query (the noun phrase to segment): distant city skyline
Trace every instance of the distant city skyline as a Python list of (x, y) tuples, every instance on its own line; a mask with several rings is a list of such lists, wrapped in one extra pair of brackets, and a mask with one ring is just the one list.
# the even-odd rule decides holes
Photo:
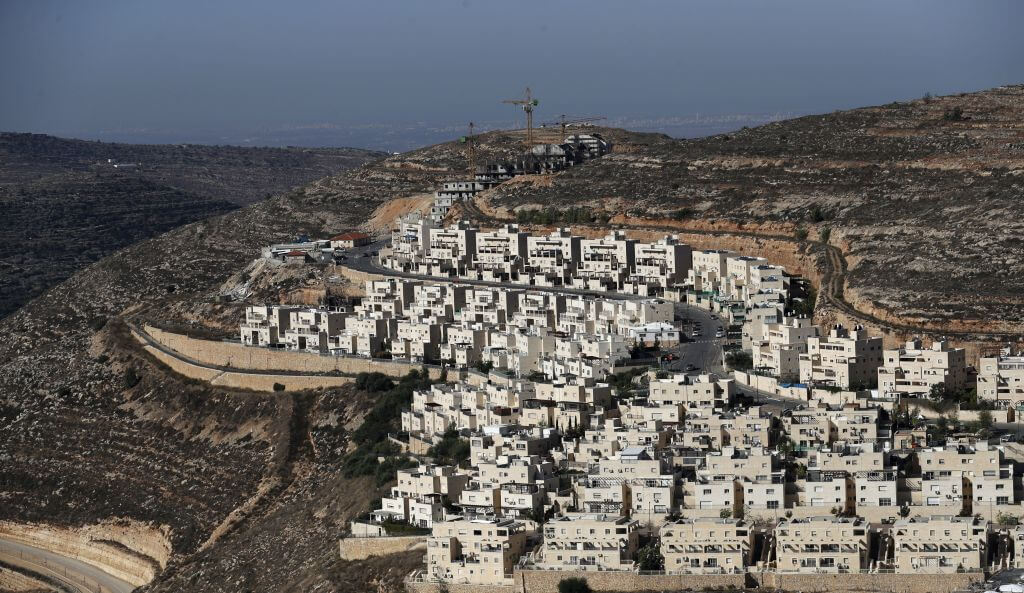
[[(824, 3), (802, 0), (771, 2), (519, 2), (512, 11), (506, 4), (468, 0), (276, 3), (269, 0), (155, 3), (109, 0), (91, 2), (6, 0), (0, 10), (0, 129), (124, 141), (322, 145), (349, 140), (365, 147), (399, 150), (448, 138), (464, 122), (495, 122), (496, 127), (522, 126), (521, 114), (500, 100), (519, 96), (528, 85), (539, 99), (537, 121), (568, 115), (600, 114), (627, 125), (684, 137), (758, 124), (773, 115), (793, 116), (1024, 82), (1024, 37), (1015, 30), (1024, 15), (1024, 4), (1011, 0)], [(720, 117), (721, 121), (689, 121), (698, 113)]]

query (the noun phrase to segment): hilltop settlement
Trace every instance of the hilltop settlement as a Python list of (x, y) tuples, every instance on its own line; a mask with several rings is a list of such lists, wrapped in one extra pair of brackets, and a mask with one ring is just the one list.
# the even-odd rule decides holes
[(331, 260), (366, 274), (364, 297), (335, 306), (250, 305), (238, 329), (241, 343), (251, 347), (397, 362), (435, 371), (436, 381), (412, 392), (377, 460), (395, 464), (393, 488), (362, 519), (352, 522), (349, 542), (417, 533), (426, 543), (423, 567), (407, 578), (409, 588), (512, 585), (520, 572), (557, 571), (567, 576), (619, 573), (647, 577), (714, 575), (966, 575), (967, 580), (946, 580), (950, 591), (1001, 570), (1024, 567), (1024, 526), (1017, 526), (1024, 511), (1014, 417), (1024, 398), (1024, 358), (1008, 349), (970, 365), (962, 348), (914, 339), (892, 349), (861, 327), (820, 327), (813, 322), (814, 295), (807, 282), (757, 254), (689, 247), (676, 236), (641, 241), (618, 229), (596, 239), (562, 227), (536, 234), (515, 223), (485, 229), (451, 216), (453, 207), (520, 173), (542, 173), (606, 154), (611, 148), (597, 135), (577, 135), (566, 144), (537, 147), (522, 164), (480, 166), (473, 180), (445, 183), (428, 212), (400, 216), (383, 248), (362, 232), (266, 247), (262, 257), (284, 267)]

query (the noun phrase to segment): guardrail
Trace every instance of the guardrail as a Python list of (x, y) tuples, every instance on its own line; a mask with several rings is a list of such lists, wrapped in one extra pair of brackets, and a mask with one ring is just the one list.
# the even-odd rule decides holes
[(37, 572), (41, 575), (58, 581), (66, 586), (70, 590), (77, 593), (113, 593), (114, 589), (104, 586), (98, 581), (75, 570), (69, 570), (66, 566), (54, 563), (39, 555), (27, 552), (22, 549), (0, 544), (0, 559), (7, 559), (11, 564)]

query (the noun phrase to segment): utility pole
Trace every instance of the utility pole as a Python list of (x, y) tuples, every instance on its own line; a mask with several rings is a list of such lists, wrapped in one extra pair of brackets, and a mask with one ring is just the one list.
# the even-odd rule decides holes
[(528, 86), (525, 91), (525, 95), (523, 99), (513, 99), (503, 100), (502, 103), (520, 106), (526, 114), (526, 141), (528, 150), (533, 147), (533, 110), (539, 103), (538, 99), (533, 98), (531, 89)]

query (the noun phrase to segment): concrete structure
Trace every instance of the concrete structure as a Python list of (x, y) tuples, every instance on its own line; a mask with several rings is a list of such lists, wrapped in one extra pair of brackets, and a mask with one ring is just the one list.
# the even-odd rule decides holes
[(779, 572), (827, 572), (858, 571), (868, 567), (868, 526), (862, 519), (825, 516), (804, 519), (780, 520), (774, 530), (776, 545), (776, 567)]
[(856, 385), (867, 386), (873, 385), (877, 380), (877, 369), (882, 363), (882, 338), (867, 336), (863, 328), (858, 326), (851, 331), (841, 325), (836, 325), (826, 337), (809, 337), (807, 354), (800, 355), (799, 364), (801, 382), (812, 383), (844, 388), (849, 388)]
[(951, 348), (945, 341), (935, 341), (928, 349), (924, 349), (919, 339), (909, 340), (902, 348), (883, 350), (882, 366), (878, 369), (878, 388), (881, 393), (890, 397), (927, 397), (935, 386), (940, 385), (949, 393), (955, 393), (964, 389), (966, 384), (966, 358), (964, 348)]
[(751, 553), (754, 536), (752, 527), (740, 519), (729, 519), (709, 517), (683, 519), (667, 523), (660, 528), (661, 551), (665, 559), (665, 570), (671, 572), (714, 573), (726, 573), (744, 572), (751, 563)]

